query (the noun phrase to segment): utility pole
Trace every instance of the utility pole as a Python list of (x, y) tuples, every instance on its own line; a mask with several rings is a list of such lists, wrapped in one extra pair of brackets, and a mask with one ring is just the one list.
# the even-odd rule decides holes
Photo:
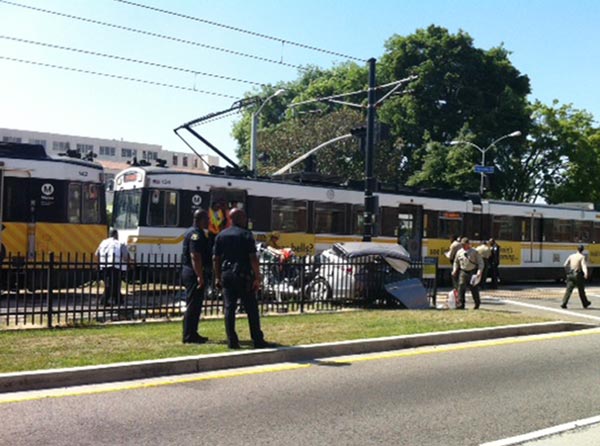
[(376, 65), (375, 57), (368, 60), (369, 68), (369, 80), (368, 97), (367, 120), (366, 136), (365, 167), (364, 220), (364, 226), (363, 241), (368, 242), (372, 241), (373, 231), (377, 209), (377, 197), (373, 195), (376, 187), (376, 180), (374, 177), (374, 139), (375, 125), (376, 103), (376, 77), (375, 73)]

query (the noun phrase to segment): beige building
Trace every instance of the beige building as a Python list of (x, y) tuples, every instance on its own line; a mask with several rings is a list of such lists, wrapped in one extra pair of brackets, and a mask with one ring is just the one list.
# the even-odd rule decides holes
[(11, 142), (39, 144), (45, 147), (50, 155), (55, 155), (71, 150), (79, 152), (83, 155), (93, 152), (96, 156), (95, 160), (103, 165), (105, 172), (107, 191), (107, 203), (112, 203), (112, 186), (115, 175), (129, 166), (128, 162), (132, 162), (135, 157), (139, 161), (144, 160), (153, 163), (159, 160), (164, 160), (169, 168), (176, 170), (207, 173), (208, 169), (207, 164), (219, 166), (219, 157), (212, 155), (202, 155), (202, 159), (193, 153), (187, 152), (179, 152), (163, 149), (160, 145), (141, 143), (112, 139), (106, 139), (23, 130), (0, 128), (0, 141)]

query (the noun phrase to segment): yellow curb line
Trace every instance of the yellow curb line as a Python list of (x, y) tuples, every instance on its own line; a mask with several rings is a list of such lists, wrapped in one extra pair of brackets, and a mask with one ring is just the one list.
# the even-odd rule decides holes
[[(313, 362), (295, 364), (285, 363), (272, 366), (260, 366), (248, 369), (214, 372), (209, 372), (200, 376), (189, 376), (181, 378), (171, 377), (150, 381), (138, 381), (131, 383), (108, 383), (96, 385), (92, 388), (81, 388), (77, 390), (69, 390), (68, 388), (18, 392), (14, 394), (0, 394), (0, 405), (53, 398), (73, 397), (151, 388), (229, 378), (302, 369), (313, 367)], [(389, 353), (379, 353), (363, 355), (342, 357), (326, 360), (331, 363), (354, 363), (377, 360), (416, 356), (437, 353), (444, 353), (479, 348), (500, 346), (573, 337), (600, 334), (600, 327), (576, 332), (566, 332), (538, 335), (533, 335), (522, 338), (513, 337), (499, 340), (473, 341), (466, 344), (456, 345), (421, 347), (412, 350)]]

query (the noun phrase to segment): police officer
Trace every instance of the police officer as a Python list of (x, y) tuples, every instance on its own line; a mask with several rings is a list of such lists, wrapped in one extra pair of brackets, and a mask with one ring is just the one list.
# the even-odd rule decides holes
[(487, 275), (490, 267), (490, 260), (492, 253), (491, 247), (489, 246), (489, 242), (484, 241), (484, 242), (477, 246), (475, 249), (480, 255), (483, 259), (484, 265), (483, 271), (481, 277), (482, 277), (481, 282), (481, 289), (485, 288)]
[(573, 290), (576, 286), (578, 288), (579, 296), (583, 307), (586, 308), (592, 304), (587, 298), (585, 291), (584, 280), (588, 278), (588, 272), (586, 260), (583, 254), (584, 247), (583, 245), (579, 245), (576, 253), (570, 255), (567, 259), (564, 264), (567, 274), (566, 278), (567, 286), (561, 306), (565, 310)]
[[(453, 265), (457, 253), (461, 247), (458, 235), (452, 235), (450, 241), (451, 243), (449, 249), (445, 254), (449, 260), (451, 265)], [(454, 289), (458, 289), (458, 282), (455, 276), (451, 275), (453, 287)]]
[(210, 253), (208, 245), (208, 240), (205, 234), (209, 221), (207, 212), (198, 208), (193, 215), (193, 224), (184, 234), (182, 257), (182, 281), (185, 287), (186, 297), (186, 308), (183, 320), (183, 343), (189, 343), (202, 344), (207, 342), (208, 338), (199, 335), (198, 330), (199, 321), (204, 297), (205, 286), (209, 279)]
[(251, 337), (255, 348), (264, 348), (274, 346), (264, 340), (264, 336), (261, 330), (258, 306), (255, 293), (260, 288), (260, 274), (255, 242), (252, 234), (247, 228), (247, 217), (243, 210), (235, 208), (231, 210), (230, 215), (232, 225), (218, 234), (215, 241), (213, 261), (215, 277), (215, 287), (223, 287), (223, 293), (225, 312), (225, 325), (229, 349), (240, 349), (239, 340), (235, 330), (235, 315), (238, 299), (241, 301), (247, 313)]
[(484, 263), (482, 257), (475, 249), (471, 248), (469, 238), (463, 237), (460, 241), (462, 248), (458, 251), (454, 261), (452, 275), (458, 279), (458, 293), (460, 301), (460, 306), (456, 308), (465, 309), (465, 295), (467, 287), (469, 287), (475, 304), (474, 309), (478, 309), (480, 305), (479, 284), (481, 280), (484, 267)]
[(488, 242), (491, 252), (489, 259), (489, 274), (491, 278), (491, 283), (490, 288), (494, 289), (498, 288), (499, 275), (500, 253), (500, 247), (493, 238), (490, 238)]

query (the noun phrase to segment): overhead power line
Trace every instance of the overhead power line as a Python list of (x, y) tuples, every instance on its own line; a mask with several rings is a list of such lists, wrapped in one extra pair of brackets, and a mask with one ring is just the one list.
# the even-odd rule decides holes
[(147, 61), (109, 54), (69, 47), (43, 42), (29, 40), (11, 36), (0, 35), (0, 39), (40, 46), (94, 56), (107, 58), (150, 66), (204, 76), (225, 80), (233, 81), (258, 86), (263, 86), (265, 85), (260, 83), (227, 76), (214, 74), (195, 70)]
[[(294, 108), (303, 105), (319, 102), (337, 102), (342, 103), (345, 105), (358, 106), (360, 105), (340, 101), (339, 99), (345, 97), (368, 93), (368, 89), (361, 90), (333, 95), (329, 96), (311, 99), (296, 103), (291, 104), (288, 108)], [(390, 87), (394, 87), (390, 93), (396, 92), (401, 85), (414, 80), (417, 79), (417, 76), (409, 76), (409, 77), (375, 87), (376, 92)], [(383, 99), (386, 99), (389, 95), (389, 92)], [(359, 106), (362, 108), (367, 108), (365, 107)]]
[(265, 39), (275, 41), (292, 46), (336, 56), (358, 61), (364, 62), (367, 60), (337, 52), (308, 45), (273, 36), (228, 25), (209, 20), (159, 8), (126, 0), (114, 0), (114, 1), (136, 7), (150, 10), (156, 12), (206, 24), (217, 27)]
[(200, 47), (241, 57), (245, 57), (263, 62), (284, 66), (301, 70), (306, 69), (300, 66), (256, 55), (210, 45), (199, 42), (176, 37), (121, 25), (100, 21), (88, 18), (45, 9), (27, 5), (21, 4), (6, 0), (0, 0), (0, 3), (48, 14), (70, 19), (121, 30), (158, 38), (188, 45)]
[(141, 83), (151, 85), (176, 89), (220, 97), (238, 100), (240, 98), (231, 95), (203, 90), (199, 90), (194, 88), (179, 85), (160, 82), (107, 73), (100, 72), (52, 64), (29, 60), (14, 58), (0, 55), (0, 60), (4, 60), (45, 67), (80, 73), (88, 74), (122, 80)]

